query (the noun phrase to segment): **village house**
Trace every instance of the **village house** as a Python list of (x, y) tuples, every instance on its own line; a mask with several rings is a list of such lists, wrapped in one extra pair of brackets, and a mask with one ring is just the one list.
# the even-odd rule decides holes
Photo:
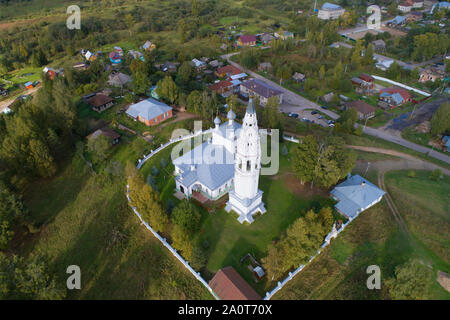
[(254, 96), (258, 97), (261, 105), (266, 105), (268, 99), (274, 96), (278, 97), (279, 103), (282, 103), (283, 96), (283, 92), (268, 85), (264, 82), (258, 79), (251, 79), (253, 80), (248, 80), (241, 83), (240, 88), (240, 92), (247, 94), (250, 96)]
[(394, 60), (393, 59), (385, 58), (377, 56), (377, 63), (375, 64), (376, 68), (377, 68), (383, 71), (387, 71), (394, 62)]
[(254, 35), (243, 35), (239, 37), (237, 41), (237, 45), (240, 47), (249, 46), (255, 46), (256, 44), (256, 36)]
[(294, 34), (292, 32), (286, 31), (278, 31), (280, 32), (275, 32), (274, 35), (277, 38), (282, 40), (286, 40), (290, 38), (294, 38)]
[(195, 58), (191, 61), (191, 65), (196, 68), (197, 72), (198, 71), (204, 70), (207, 66), (207, 64), (203, 61), (199, 60)]
[(123, 87), (125, 86), (132, 81), (130, 76), (127, 75), (122, 73), (113, 72), (113, 73), (109, 75), (109, 79), (107, 83), (110, 85), (118, 87)]
[(217, 68), (223, 66), (223, 62), (217, 60), (213, 60), (209, 62), (209, 65), (213, 68)]
[(0, 95), (2, 96), (6, 96), (8, 95), (8, 91), (3, 84), (0, 84)]
[(406, 13), (410, 12), (413, 8), (414, 2), (413, 4), (412, 0), (408, 0), (404, 1), (400, 2), (397, 7), (400, 12)]
[(33, 82), (29, 81), (30, 82), (27, 82), (24, 84), (25, 88), (29, 90), (30, 89), (34, 88)]
[(270, 71), (272, 68), (272, 66), (270, 62), (264, 62), (260, 63), (258, 67), (258, 71)]
[(383, 109), (387, 109), (387, 108), (391, 109), (401, 105), (411, 100), (411, 95), (408, 91), (408, 90), (398, 87), (387, 87), (389, 88), (384, 88), (380, 90), (380, 95), (379, 97), (380, 101), (385, 102), (385, 104), (382, 103), (378, 105)]
[(126, 112), (127, 115), (134, 119), (142, 122), (148, 126), (153, 126), (158, 124), (172, 117), (172, 108), (167, 105), (152, 98), (148, 98), (135, 104), (130, 105)]
[(96, 60), (97, 58), (97, 56), (91, 52), (89, 51), (87, 51), (84, 56), (87, 61), (92, 62)]
[(387, 25), (390, 26), (394, 27), (403, 25), (406, 21), (406, 16), (396, 16), (396, 17), (386, 22)]
[(423, 14), (422, 12), (418, 12), (414, 11), (416, 12), (410, 12), (412, 13), (407, 16), (407, 21), (410, 22), (415, 22), (419, 21), (423, 19)]
[(261, 40), (264, 44), (269, 44), (276, 38), (270, 33), (266, 33), (268, 32), (264, 33), (260, 36)]
[(224, 81), (220, 81), (209, 86), (209, 88), (210, 90), (222, 95), (225, 93), (230, 91), (233, 87), (233, 83), (227, 80), (222, 80)]
[(325, 102), (330, 103), (332, 100), (334, 96), (334, 92), (330, 92), (330, 93), (324, 95), (320, 98)]
[(437, 80), (443, 80), (445, 76), (445, 71), (439, 68), (432, 66), (422, 70), (420, 73), (419, 82), (424, 83), (428, 82), (429, 81), (434, 82)]
[(386, 45), (384, 41), (380, 39), (378, 40), (372, 41), (372, 44), (374, 51), (379, 52), (385, 52), (386, 50)]
[(139, 59), (144, 62), (145, 62), (144, 54), (139, 51), (133, 50), (129, 50), (128, 53), (131, 58), (135, 59)]
[(334, 206), (338, 211), (349, 219), (352, 220), (358, 216), (362, 212), (366, 210), (382, 200), (382, 198), (385, 194), (385, 192), (357, 174), (352, 176), (349, 174), (346, 180), (335, 187), (330, 193), (333, 198), (339, 202)]
[(352, 108), (356, 109), (358, 115), (358, 119), (361, 120), (366, 120), (374, 117), (375, 116), (376, 108), (370, 105), (363, 101), (360, 100), (356, 101), (348, 102), (344, 103), (344, 107), (345, 109)]
[(297, 72), (295, 72), (295, 73), (292, 77), (293, 80), (297, 82), (302, 82), (306, 80), (306, 76), (304, 74)]
[(356, 92), (360, 94), (373, 94), (375, 90), (372, 90), (374, 86), (374, 78), (371, 76), (367, 74), (361, 74), (359, 77), (355, 77), (351, 79), (352, 84), (356, 86)]
[(173, 62), (167, 61), (163, 64), (155, 64), (155, 66), (156, 68), (165, 72), (171, 72), (169, 73), (176, 72), (179, 64), (178, 62)]
[(210, 281), (209, 284), (212, 289), (217, 295), (221, 300), (261, 300), (261, 298), (256, 292), (237, 272), (233, 267), (229, 266), (219, 270)]
[(99, 113), (109, 108), (114, 104), (114, 100), (105, 94), (98, 93), (93, 96), (86, 99), (86, 103), (90, 105), (92, 109), (93, 110), (99, 112)]
[(147, 40), (142, 47), (144, 50), (151, 51), (155, 49), (156, 47), (156, 45), (151, 41)]
[(450, 152), (450, 136), (443, 136), (442, 139), (443, 146), (443, 150), (446, 152)]
[(345, 9), (339, 5), (333, 4), (327, 2), (322, 6), (318, 13), (318, 18), (324, 20), (333, 20), (337, 19), (345, 13)]
[(54, 69), (49, 67), (45, 67), (43, 70), (43, 73), (49, 78), (47, 79), (54, 80), (55, 76), (60, 76), (64, 74), (64, 70), (62, 69)]
[(232, 65), (226, 65), (228, 66), (221, 67), (216, 70), (215, 74), (220, 78), (228, 77), (239, 74), (243, 73), (244, 72), (240, 69)]
[(110, 128), (109, 127), (105, 127), (100, 129), (99, 129), (87, 136), (87, 140), (95, 139), (99, 137), (100, 136), (105, 136), (110, 139), (112, 145), (115, 145), (119, 143), (120, 139), (121, 136), (116, 132)]

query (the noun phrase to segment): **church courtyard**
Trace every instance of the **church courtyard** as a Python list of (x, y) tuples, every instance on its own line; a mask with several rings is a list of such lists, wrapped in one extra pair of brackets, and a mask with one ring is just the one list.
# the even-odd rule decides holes
[[(259, 188), (264, 192), (263, 199), (267, 209), (266, 214), (255, 216), (255, 220), (251, 225), (247, 223), (242, 224), (238, 222), (236, 213), (228, 213), (222, 208), (210, 213), (204, 208), (199, 206), (202, 213), (202, 223), (200, 231), (197, 237), (197, 243), (205, 251), (207, 258), (206, 268), (200, 272), (206, 279), (210, 278), (220, 269), (227, 266), (232, 266), (260, 295), (264, 295), (267, 290), (272, 288), (273, 284), (265, 278), (257, 283), (253, 278), (253, 274), (248, 268), (248, 261), (240, 263), (241, 259), (249, 252), (260, 264), (262, 258), (266, 256), (268, 245), (279, 238), (291, 223), (311, 209), (319, 209), (326, 206), (333, 207), (335, 202), (330, 198), (325, 190), (316, 188), (311, 189), (309, 185), (301, 185), (292, 173), (289, 160), (290, 154), (284, 156), (280, 154), (280, 168), (278, 174), (274, 176), (260, 176)], [(176, 205), (180, 201), (174, 197), (174, 190), (173, 165), (169, 164), (165, 169), (160, 168), (161, 158), (169, 159), (171, 148), (167, 148), (146, 163), (141, 170), (145, 178), (151, 173), (153, 167), (157, 167), (159, 171), (155, 181), (164, 203), (172, 202)], [(296, 144), (289, 142), (283, 142), (289, 149)]]

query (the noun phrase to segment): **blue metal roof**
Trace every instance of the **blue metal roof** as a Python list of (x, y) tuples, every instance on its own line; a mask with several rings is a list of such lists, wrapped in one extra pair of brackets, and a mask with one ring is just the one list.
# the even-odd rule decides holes
[(406, 18), (406, 16), (396, 16), (395, 18), (387, 22), (395, 23), (396, 24), (400, 24), (404, 22), (405, 22)]
[(333, 4), (326, 2), (326, 4), (325, 2), (321, 8), (323, 10), (338, 10), (342, 9), (342, 7), (338, 5), (334, 4)]
[(361, 212), (369, 207), (379, 200), (385, 193), (384, 191), (358, 175), (354, 175), (335, 187), (330, 193), (339, 200), (335, 207), (349, 218), (354, 218)]
[(134, 118), (140, 117), (146, 120), (150, 120), (168, 111), (173, 109), (167, 105), (152, 98), (147, 99), (142, 101), (138, 103), (131, 105), (126, 112), (130, 116)]
[(220, 145), (210, 144), (206, 142), (194, 148), (177, 159), (173, 160), (174, 165), (180, 168), (184, 172), (175, 178), (185, 186), (188, 187), (195, 183), (200, 183), (212, 190), (214, 190), (218, 188), (234, 177), (234, 155), (228, 152), (226, 148)]

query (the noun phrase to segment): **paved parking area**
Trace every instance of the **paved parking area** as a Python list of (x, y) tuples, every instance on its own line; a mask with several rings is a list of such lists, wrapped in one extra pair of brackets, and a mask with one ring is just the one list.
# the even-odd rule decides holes
[[(305, 118), (311, 121), (313, 121), (313, 123), (318, 124), (324, 127), (328, 127), (327, 121), (328, 120), (324, 118), (320, 119), (319, 120), (319, 116), (322, 116), (318, 113), (316, 114), (312, 114), (310, 113), (314, 110), (302, 110), (298, 111), (293, 111), (293, 113), (296, 113), (300, 116), (295, 120), (301, 121), (302, 118)], [(286, 116), (287, 115), (291, 112), (286, 112)]]

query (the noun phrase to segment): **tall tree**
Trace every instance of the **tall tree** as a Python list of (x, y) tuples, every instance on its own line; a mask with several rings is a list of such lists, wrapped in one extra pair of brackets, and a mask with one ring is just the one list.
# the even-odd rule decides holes
[(312, 136), (309, 135), (304, 138), (303, 142), (299, 144), (295, 147), (293, 152), (292, 167), (294, 173), (299, 180), (303, 183), (312, 181), (314, 177), (314, 169), (317, 164), (318, 154), (318, 147), (316, 139)]
[(433, 115), (431, 121), (431, 133), (436, 136), (450, 130), (450, 103), (448, 102), (443, 104), (436, 110), (436, 111)]

